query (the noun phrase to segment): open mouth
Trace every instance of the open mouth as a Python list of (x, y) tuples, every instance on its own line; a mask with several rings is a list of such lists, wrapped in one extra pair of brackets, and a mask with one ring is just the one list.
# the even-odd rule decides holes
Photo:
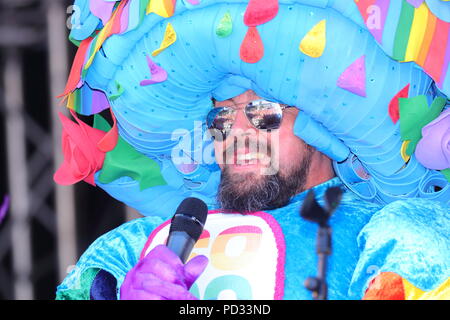
[(238, 153), (235, 155), (235, 159), (234, 164), (242, 166), (247, 165), (266, 165), (270, 163), (270, 158), (265, 154), (257, 152), (251, 152), (247, 153)]
[(259, 168), (264, 168), (270, 165), (271, 159), (269, 155), (265, 152), (253, 152), (247, 148), (243, 148), (235, 151), (232, 157), (230, 162), (226, 163), (230, 166), (235, 170), (255, 170)]
[(235, 139), (235, 143), (225, 150), (224, 155), (225, 164), (236, 169), (246, 169), (263, 168), (271, 165), (271, 151), (270, 147), (266, 143), (256, 140), (246, 138), (245, 140), (241, 140), (241, 144), (238, 144)]

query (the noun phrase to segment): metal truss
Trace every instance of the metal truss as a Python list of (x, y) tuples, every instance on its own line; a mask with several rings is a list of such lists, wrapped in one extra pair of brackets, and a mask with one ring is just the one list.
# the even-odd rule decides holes
[[(53, 299), (57, 284), (61, 282), (86, 248), (96, 237), (124, 222), (140, 216), (137, 212), (112, 199), (103, 192), (89, 186), (58, 186), (53, 181), (53, 174), (62, 161), (61, 142), (61, 127), (58, 115), (59, 111), (67, 114), (66, 108), (62, 107), (56, 97), (63, 92), (71, 62), (69, 48), (67, 22), (69, 17), (72, 0), (0, 0), (0, 83), (0, 127), (5, 129), (0, 135), (0, 149), (5, 149), (6, 155), (0, 154), (0, 164), (6, 162), (7, 177), (0, 177), (0, 194), (5, 183), (11, 200), (9, 213), (0, 228), (0, 299)], [(48, 67), (45, 77), (36, 76), (26, 60), (31, 52), (39, 51), (40, 57), (39, 63), (45, 64), (46, 58)], [(42, 82), (42, 87), (48, 96), (37, 101), (30, 98), (29, 78)], [(42, 108), (36, 117), (36, 107)], [(76, 202), (77, 197), (84, 200)]]
[[(64, 2), (55, 0), (47, 1), (18, 0), (8, 1), (2, 0), (0, 4), (1, 11), (0, 38), (3, 60), (3, 94), (2, 101), (4, 114), (8, 185), (11, 201), (9, 216), (1, 230), (0, 239), (0, 262), (10, 259), (10, 269), (5, 262), (0, 264), (0, 294), (5, 299), (34, 299), (36, 295), (36, 287), (43, 279), (56, 278), (60, 279), (65, 276), (67, 266), (74, 263), (77, 257), (73, 197), (72, 187), (63, 188), (55, 186), (52, 178), (55, 164), (60, 162), (60, 129), (58, 125), (55, 99), (50, 99), (53, 108), (41, 111), (52, 115), (50, 130), (43, 126), (42, 122), (32, 117), (28, 111), (31, 106), (25, 105), (26, 90), (23, 79), (29, 75), (29, 70), (24, 69), (24, 52), (30, 48), (39, 47), (43, 50), (48, 47), (50, 90), (49, 95), (54, 97), (63, 90), (68, 68), (66, 31), (65, 24), (67, 18)], [(57, 265), (62, 267), (56, 272)]]

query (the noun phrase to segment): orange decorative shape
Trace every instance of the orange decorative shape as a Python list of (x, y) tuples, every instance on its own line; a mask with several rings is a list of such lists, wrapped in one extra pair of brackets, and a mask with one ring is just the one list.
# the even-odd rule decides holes
[(395, 273), (391, 272), (382, 272), (371, 281), (364, 295), (363, 300), (405, 300), (405, 295), (403, 281), (402, 277)]

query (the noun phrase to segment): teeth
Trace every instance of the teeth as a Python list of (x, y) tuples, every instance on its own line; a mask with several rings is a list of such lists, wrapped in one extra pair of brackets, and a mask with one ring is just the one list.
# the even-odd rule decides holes
[(237, 155), (237, 160), (240, 161), (251, 160), (258, 159), (262, 159), (266, 156), (264, 154), (260, 153), (245, 153), (247, 154), (243, 154)]

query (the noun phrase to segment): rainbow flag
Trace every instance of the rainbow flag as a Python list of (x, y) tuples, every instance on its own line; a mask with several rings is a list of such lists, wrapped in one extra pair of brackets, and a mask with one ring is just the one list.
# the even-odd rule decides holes
[(117, 5), (109, 20), (101, 30), (97, 30), (95, 34), (79, 43), (79, 48), (75, 57), (74, 61), (64, 93), (59, 96), (67, 100), (67, 107), (72, 110), (84, 115), (89, 115), (97, 113), (109, 107), (108, 99), (103, 91), (91, 88), (84, 80), (89, 69), (93, 62), (96, 55), (99, 51), (106, 40), (111, 36), (115, 34), (122, 34), (135, 29), (140, 25), (146, 14), (147, 6), (151, 0), (122, 0)]
[(140, 25), (146, 14), (146, 10), (150, 0), (122, 0), (114, 11), (110, 19), (95, 37), (91, 46), (86, 63), (84, 66), (84, 70), (88, 69), (92, 63), (96, 55), (105, 41), (111, 36), (115, 34), (122, 34), (135, 29)]
[[(441, 89), (448, 75), (448, 71), (450, 56), (450, 23), (444, 21), (436, 17), (428, 7), (425, 1), (416, 7), (405, 0), (398, 1), (382, 0), (354, 0), (364, 20), (368, 29), (385, 51), (389, 55), (394, 59), (401, 62), (414, 62), (423, 68), (423, 69), (436, 83)], [(400, 11), (394, 14), (394, 10)]]
[(124, 0), (119, 3), (113, 14), (111, 18), (95, 37), (89, 52), (87, 61), (83, 69), (86, 70), (90, 67), (96, 54), (99, 50), (103, 44), (105, 40), (111, 36), (111, 35), (120, 33), (121, 29), (122, 29), (121, 24), (125, 21), (122, 21), (122, 15), (126, 6), (128, 5), (129, 0)]
[(99, 90), (92, 89), (86, 82), (80, 88), (76, 89), (68, 95), (67, 102), (67, 107), (72, 110), (73, 110), (79, 114), (86, 115), (90, 115), (98, 113), (110, 107), (110, 105), (106, 95), (103, 91)]

